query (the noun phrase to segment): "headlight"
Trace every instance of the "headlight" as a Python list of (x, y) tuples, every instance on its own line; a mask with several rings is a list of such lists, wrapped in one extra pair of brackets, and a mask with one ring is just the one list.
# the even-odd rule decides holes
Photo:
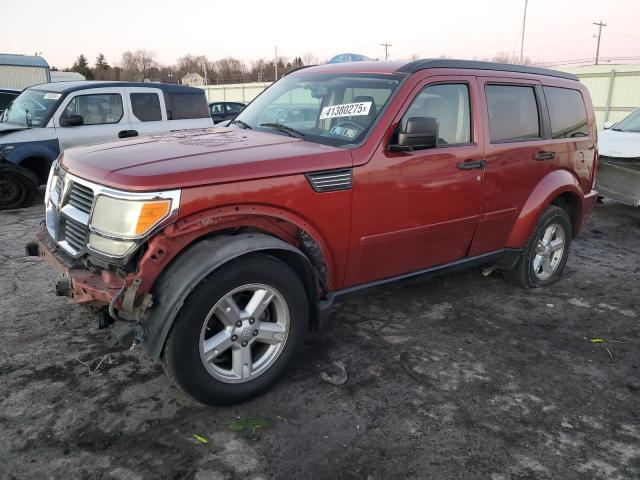
[(117, 240), (103, 237), (92, 232), (89, 236), (89, 245), (93, 250), (98, 251), (107, 255), (117, 257), (122, 257), (135, 247), (135, 241), (129, 241)]
[(56, 178), (57, 162), (58, 161), (54, 161), (51, 166), (46, 186), (45, 194), (44, 199), (45, 206), (49, 204), (48, 203), (51, 191), (51, 188), (54, 183)]
[(124, 257), (137, 247), (143, 239), (151, 233), (153, 229), (168, 221), (177, 213), (176, 208), (179, 202), (180, 191), (161, 192), (150, 198), (142, 194), (130, 194), (135, 198), (117, 198), (122, 194), (103, 194), (97, 195), (90, 221), (89, 249), (113, 257)]
[(112, 236), (131, 238), (137, 238), (147, 233), (162, 220), (168, 216), (171, 210), (171, 199), (143, 201), (127, 200), (101, 195), (97, 198), (90, 224), (94, 230)]

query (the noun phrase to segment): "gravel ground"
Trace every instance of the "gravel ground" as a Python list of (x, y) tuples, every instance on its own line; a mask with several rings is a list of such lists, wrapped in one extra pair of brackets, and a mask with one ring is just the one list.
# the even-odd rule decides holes
[(161, 368), (138, 351), (109, 350), (88, 311), (52, 294), (55, 274), (42, 260), (23, 257), (23, 243), (34, 233), (43, 215), (41, 203), (32, 208), (0, 213), (0, 306), (2, 310), (0, 346), (0, 478), (121, 479), (403, 479), (640, 479), (640, 211), (610, 203), (598, 205), (585, 231), (575, 244), (563, 279), (550, 288), (526, 291), (506, 285), (498, 273), (484, 278), (477, 269), (424, 282), (378, 290), (339, 304), (321, 332), (310, 335), (300, 360), (268, 394), (244, 404), (227, 408), (205, 408), (182, 396), (163, 374)]

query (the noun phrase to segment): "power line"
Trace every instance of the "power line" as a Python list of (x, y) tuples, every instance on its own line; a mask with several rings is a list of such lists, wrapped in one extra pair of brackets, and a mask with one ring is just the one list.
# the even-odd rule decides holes
[(379, 44), (385, 48), (385, 60), (388, 60), (388, 47), (390, 47), (393, 45), (388, 43), (387, 43), (386, 43)]
[(528, 0), (525, 0), (524, 13), (523, 17), (522, 32), (521, 39), (520, 58), (520, 62), (523, 63), (524, 57), (523, 58), (524, 45), (525, 29), (526, 23), (526, 19)]
[(598, 65), (599, 63), (600, 41), (601, 42), (602, 27), (604, 26), (608, 26), (600, 20), (599, 24), (594, 22), (593, 24), (599, 27), (597, 38), (597, 47), (595, 61), (595, 65)]

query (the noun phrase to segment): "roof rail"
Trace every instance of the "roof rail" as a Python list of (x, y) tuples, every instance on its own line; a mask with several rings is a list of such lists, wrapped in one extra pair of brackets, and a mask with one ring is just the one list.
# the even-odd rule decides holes
[(436, 68), (451, 68), (464, 69), (485, 70), (502, 71), (531, 74), (548, 76), (577, 81), (580, 81), (576, 75), (569, 73), (539, 67), (478, 61), (464, 60), (440, 59), (419, 59), (406, 64), (398, 69), (397, 72), (402, 73), (414, 73), (421, 70)]
[(298, 67), (291, 70), (285, 73), (283, 76), (286, 76), (292, 73), (311, 67), (318, 66), (316, 65), (305, 65)]

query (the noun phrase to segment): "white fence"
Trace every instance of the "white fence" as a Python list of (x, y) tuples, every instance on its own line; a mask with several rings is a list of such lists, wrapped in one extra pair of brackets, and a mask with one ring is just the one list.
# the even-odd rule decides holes
[(204, 88), (208, 102), (226, 101), (248, 103), (252, 100), (270, 85), (271, 85), (271, 82), (261, 83), (228, 84), (222, 85), (208, 85), (197, 88)]
[(598, 126), (602, 129), (602, 124), (607, 121), (619, 121), (636, 108), (640, 107), (640, 65), (604, 65), (568, 68), (563, 70), (576, 74), (589, 90), (594, 105)]

